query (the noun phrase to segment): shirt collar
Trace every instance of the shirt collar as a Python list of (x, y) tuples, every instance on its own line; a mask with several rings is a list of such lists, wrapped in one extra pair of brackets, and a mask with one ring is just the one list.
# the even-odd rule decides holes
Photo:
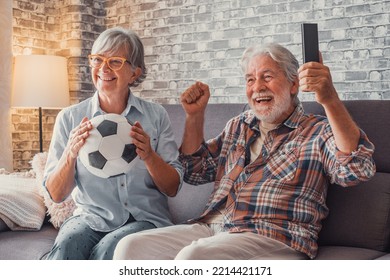
[[(139, 98), (133, 95), (129, 88), (129, 94), (126, 108), (124, 110), (121, 114), (121, 115), (125, 116), (129, 114), (131, 108), (135, 108), (137, 110), (142, 114), (143, 112), (142, 107), (140, 103)], [(101, 109), (98, 96), (98, 92), (96, 91), (92, 97), (91, 103), (92, 105), (92, 115), (93, 117), (104, 114), (106, 113)]]
[(103, 114), (103, 112), (100, 108), (100, 106), (98, 96), (98, 92), (96, 91), (92, 97), (91, 102), (92, 107), (91, 109), (92, 117)]
[(301, 120), (304, 115), (304, 110), (301, 102), (299, 101), (294, 111), (290, 116), (291, 117), (287, 118), (284, 122), (284, 125), (293, 129), (294, 129), (298, 128)]
[[(304, 114), (304, 110), (302, 105), (300, 101), (298, 101), (298, 103), (293, 112), (282, 124), (288, 127), (294, 129), (298, 128), (301, 119)], [(259, 131), (259, 121), (251, 109), (248, 114), (244, 114), (244, 122), (249, 125), (250, 129)]]
[(128, 100), (128, 103), (126, 108), (124, 112), (126, 116), (130, 111), (130, 110), (132, 107), (139, 111), (142, 115), (144, 112), (143, 113), (143, 108), (142, 106), (139, 98), (135, 96), (134, 95), (129, 89), (130, 92)]

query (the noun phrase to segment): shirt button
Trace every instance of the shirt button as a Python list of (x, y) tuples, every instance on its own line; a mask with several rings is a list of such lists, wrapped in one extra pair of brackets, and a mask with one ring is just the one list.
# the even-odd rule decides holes
[(124, 183), (121, 183), (121, 187), (124, 187)]
[(127, 206), (129, 204), (126, 202), (125, 201), (124, 206)]

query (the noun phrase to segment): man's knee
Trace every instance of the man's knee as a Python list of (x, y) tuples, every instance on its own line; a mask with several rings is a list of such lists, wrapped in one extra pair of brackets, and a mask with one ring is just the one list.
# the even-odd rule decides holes
[(194, 241), (194, 242), (190, 244), (191, 245), (185, 247), (181, 250), (180, 251), (175, 258), (177, 260), (199, 260), (210, 259), (210, 251), (208, 247), (209, 246), (200, 245), (198, 242)]
[(121, 260), (130, 259), (140, 259), (140, 257), (145, 248), (144, 245), (145, 245), (145, 241), (141, 234), (134, 233), (124, 237), (118, 242), (116, 247), (114, 251), (113, 259)]

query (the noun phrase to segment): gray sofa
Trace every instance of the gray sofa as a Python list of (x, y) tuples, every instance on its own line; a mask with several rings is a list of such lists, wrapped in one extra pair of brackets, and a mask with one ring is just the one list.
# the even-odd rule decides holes
[[(336, 185), (330, 186), (327, 201), (330, 213), (323, 223), (319, 238), (319, 251), (316, 259), (331, 259), (335, 260), (344, 259), (385, 259), (390, 260), (390, 131), (390, 100), (384, 101), (362, 101), (345, 101), (344, 103), (355, 120), (363, 129), (376, 146), (374, 157), (377, 165), (377, 172), (373, 179), (352, 188), (342, 188)], [(52, 246), (57, 232), (49, 222), (45, 222), (40, 231), (32, 232), (11, 232), (0, 219), (0, 259), (43, 259)], [(212, 184), (197, 186), (184, 184), (182, 189), (175, 198), (169, 198), (169, 203), (175, 222), (179, 223), (187, 219), (199, 215), (206, 203), (212, 189)], [(230, 118), (245, 110), (245, 104), (209, 104), (207, 108), (205, 131), (205, 137), (208, 139), (218, 134)], [(185, 117), (181, 105), (164, 105), (170, 116), (178, 144), (180, 144)], [(305, 111), (317, 114), (324, 114), (321, 106), (314, 102), (304, 102)]]

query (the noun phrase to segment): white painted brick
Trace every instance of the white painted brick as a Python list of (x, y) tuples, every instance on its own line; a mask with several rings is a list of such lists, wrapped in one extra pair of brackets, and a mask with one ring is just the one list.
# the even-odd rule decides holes
[(335, 39), (344, 39), (346, 36), (346, 30), (342, 29), (335, 29), (337, 30), (333, 30), (331, 33), (331, 34), (334, 40)]
[(380, 72), (378, 71), (372, 71), (371, 73), (370, 71), (369, 78), (372, 81), (380, 81), (382, 77), (381, 76)]
[(212, 40), (220, 40), (220, 39), (224, 38), (224, 32), (222, 31), (215, 31), (217, 32), (213, 32), (212, 35)]
[(204, 51), (208, 50), (208, 43), (204, 42), (199, 42), (198, 45), (198, 51)]
[(355, 51), (356, 55), (355, 54), (354, 58), (361, 59), (368, 59), (370, 55), (369, 50), (365, 49), (363, 50), (361, 50)]
[(388, 36), (389, 32), (389, 25), (384, 26), (383, 24), (383, 26), (379, 26), (375, 28), (374, 35), (377, 37), (384, 37)]
[(338, 72), (334, 71), (331, 73), (333, 82), (340, 82), (344, 81), (345, 78), (344, 73), (345, 72)]
[(216, 78), (220, 77), (221, 75), (221, 70), (211, 70), (211, 77)]
[(382, 57), (384, 56), (383, 51), (382, 49), (373, 49), (369, 50), (369, 55), (372, 57)]
[(230, 78), (228, 79), (224, 79), (225, 82), (226, 80), (226, 86), (239, 86), (240, 84), (241, 79), (239, 78)]

